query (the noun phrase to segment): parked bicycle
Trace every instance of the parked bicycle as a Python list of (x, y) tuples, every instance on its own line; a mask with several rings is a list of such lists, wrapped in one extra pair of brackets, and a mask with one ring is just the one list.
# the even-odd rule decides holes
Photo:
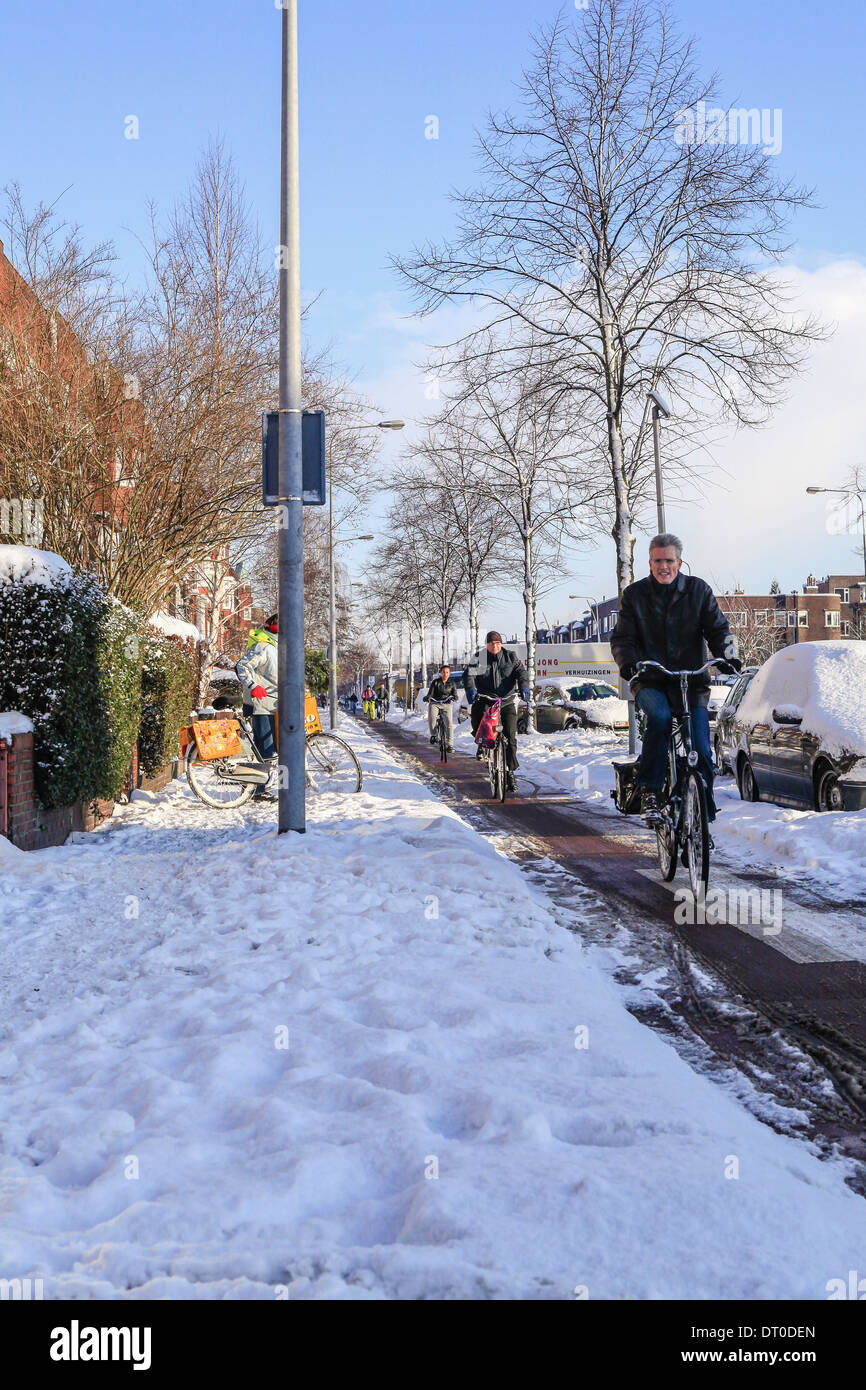
[[(507, 795), (507, 770), (506, 741), (501, 721), (497, 720), (496, 736), (493, 742), (484, 748), (493, 799), (504, 803)], [(478, 692), (476, 699), (485, 701), (499, 714), (504, 701)], [(481, 738), (481, 724), (476, 739)]]
[[(276, 786), (278, 759), (263, 759), (256, 746), (251, 725), (243, 714), (235, 712), (230, 719), (203, 719), (197, 711), (195, 722), (184, 733), (188, 740), (185, 753), (185, 767), (188, 784), (204, 805), (221, 809), (237, 809), (248, 803), (258, 789), (263, 791)], [(362, 769), (351, 747), (336, 734), (308, 727), (305, 740), (305, 779), (307, 791), (313, 794), (336, 793), (347, 794), (360, 791), (363, 779)]]
[[(670, 671), (654, 660), (639, 662), (636, 673), (629, 682), (630, 688), (649, 667), (680, 685), (681, 709), (674, 713), (674, 726), (670, 744), (665, 782), (659, 798), (661, 820), (656, 829), (658, 863), (664, 881), (669, 882), (675, 877), (678, 860), (682, 860), (688, 872), (690, 887), (696, 897), (705, 895), (709, 878), (710, 852), (714, 845), (709, 829), (706, 785), (698, 770), (699, 757), (694, 745), (688, 698), (689, 679), (704, 674), (716, 665), (727, 666), (723, 658), (712, 658), (696, 671)], [(639, 813), (641, 796), (637, 783), (638, 760), (625, 763), (613, 763), (616, 785), (611, 794), (619, 810), (626, 814)], [(638, 714), (639, 731), (643, 737), (644, 719)]]

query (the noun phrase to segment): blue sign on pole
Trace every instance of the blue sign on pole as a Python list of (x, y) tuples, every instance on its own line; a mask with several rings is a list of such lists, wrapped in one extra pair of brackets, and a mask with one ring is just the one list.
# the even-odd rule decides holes
[[(308, 411), (302, 412), (302, 453), (303, 473), (302, 496), (303, 505), (324, 505), (326, 501), (326, 471), (325, 414), (322, 410)], [(279, 498), (279, 461), (278, 434), (279, 412), (271, 411), (262, 414), (262, 458), (263, 506), (275, 506), (286, 499)]]

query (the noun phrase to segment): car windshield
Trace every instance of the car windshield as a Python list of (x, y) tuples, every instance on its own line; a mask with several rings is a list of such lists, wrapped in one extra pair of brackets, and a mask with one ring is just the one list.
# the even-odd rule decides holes
[(568, 693), (571, 700), (580, 701), (599, 699), (618, 698), (617, 691), (607, 683), (585, 683), (571, 688)]

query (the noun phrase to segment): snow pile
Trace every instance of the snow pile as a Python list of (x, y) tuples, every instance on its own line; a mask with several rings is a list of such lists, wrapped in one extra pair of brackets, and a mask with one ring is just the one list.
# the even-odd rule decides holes
[(836, 640), (798, 643), (775, 653), (757, 672), (739, 708), (738, 717), (745, 722), (774, 725), (773, 708), (782, 714), (802, 715), (801, 729), (819, 738), (823, 749), (837, 757), (847, 753), (866, 754), (866, 644)]
[(0, 866), (3, 870), (24, 867), (25, 853), (17, 847), (5, 836), (0, 833)]
[(165, 635), (178, 637), (198, 643), (204, 640), (195, 625), (183, 620), (175, 618), (164, 612), (157, 612), (148, 619), (149, 625)]
[(617, 989), (510, 862), (433, 797), (368, 734), (347, 721), (368, 775), (361, 795), (321, 800), (305, 836), (275, 834), (274, 807), (260, 803), (233, 814), (206, 810), (179, 783), (147, 802), (135, 800), (85, 843), (28, 855), (37, 868), (5, 875), (2, 1161), (4, 1207), (3, 1277), (43, 1277), (46, 1298), (262, 1298), (417, 1299), (572, 1299), (580, 1286), (593, 1298), (827, 1298), (826, 1282), (858, 1266), (866, 1239), (866, 1206), (843, 1182), (846, 1167), (766, 1128), (627, 1012)]
[(68, 563), (55, 553), (41, 550), (25, 545), (1, 544), (0, 549), (0, 584), (20, 583), (50, 587), (55, 584), (64, 582), (71, 577), (72, 571)]
[(13, 736), (17, 734), (34, 733), (34, 724), (27, 716), (15, 711), (9, 712), (0, 712), (0, 742), (10, 743)]

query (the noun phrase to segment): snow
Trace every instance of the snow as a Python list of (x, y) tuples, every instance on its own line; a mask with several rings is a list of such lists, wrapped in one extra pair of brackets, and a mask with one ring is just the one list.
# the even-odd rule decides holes
[(492, 845), (442, 804), (362, 728), (344, 720), (367, 773), (362, 794), (312, 803), (308, 834), (276, 837), (274, 806), (261, 802), (229, 814), (202, 807), (181, 783), (124, 807), (86, 841), (26, 855), (27, 873), (4, 863), (2, 1087), (3, 1277), (43, 1277), (46, 1298), (272, 1298), (282, 1289), (293, 1299), (572, 1299), (581, 1285), (592, 1299), (826, 1298), (826, 1282), (859, 1265), (866, 1236), (866, 1206), (843, 1182), (848, 1167), (766, 1127), (632, 1016), (592, 950), (554, 921), (543, 896)]
[(10, 743), (12, 738), (15, 734), (34, 733), (34, 723), (26, 716), (16, 711), (9, 712), (0, 712), (0, 741)]
[(21, 583), (48, 587), (64, 582), (72, 576), (71, 566), (57, 554), (24, 545), (0, 544), (0, 584)]
[[(743, 803), (732, 775), (715, 779), (715, 799), (719, 810), (712, 831), (718, 850), (733, 865), (746, 862), (782, 872), (797, 872), (832, 890), (832, 896), (866, 896), (866, 811), (815, 812), (788, 808), (765, 802)], [(612, 834), (648, 835), (638, 818), (621, 816), (609, 795), (615, 781), (611, 761), (627, 759), (627, 738), (607, 729), (593, 728), (519, 736), (519, 776), (527, 793), (564, 794), (577, 805), (610, 819)], [(468, 720), (455, 729), (455, 746), (462, 754), (475, 752)], [(423, 739), (426, 735), (426, 726), (410, 719), (402, 723)], [(860, 763), (851, 770), (851, 779), (863, 779), (866, 763)]]
[(0, 834), (0, 868), (5, 869), (14, 867), (24, 869), (27, 855), (14, 845), (4, 835)]
[(186, 640), (191, 640), (197, 643), (203, 640), (194, 624), (175, 618), (164, 612), (157, 612), (148, 619), (149, 625), (166, 635), (180, 637)]
[(802, 730), (818, 736), (824, 749), (836, 757), (849, 753), (866, 754), (866, 644), (838, 640), (794, 644), (774, 654), (757, 672), (739, 708), (738, 716), (743, 722), (775, 725), (772, 711), (802, 713)]

